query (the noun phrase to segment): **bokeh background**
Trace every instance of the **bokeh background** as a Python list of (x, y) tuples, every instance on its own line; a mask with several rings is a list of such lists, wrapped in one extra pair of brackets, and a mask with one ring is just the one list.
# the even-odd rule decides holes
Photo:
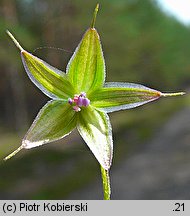
[[(38, 112), (48, 99), (44, 94), (31, 83), (23, 69), (18, 51), (5, 33), (8, 28), (26, 49), (64, 72), (68, 61), (86, 29), (90, 23), (93, 11), (97, 1), (73, 0), (0, 0), (0, 153), (0, 199), (102, 199), (102, 189), (99, 165), (94, 157), (76, 131), (63, 140), (29, 150), (24, 150), (7, 162), (3, 162), (3, 158), (19, 146), (22, 138)], [(110, 114), (113, 129), (114, 143), (114, 157), (111, 171), (112, 193), (112, 199), (190, 199), (190, 99), (188, 94), (186, 96), (173, 98), (164, 98), (150, 104), (134, 109)], [(100, 10), (97, 18), (96, 27), (100, 35), (103, 47), (107, 70), (107, 81), (121, 81), (139, 83), (164, 92), (168, 91), (173, 92), (181, 90), (189, 91), (190, 81), (190, 27), (181, 23), (171, 16), (163, 12), (156, 1), (150, 0), (106, 0), (100, 2)]]

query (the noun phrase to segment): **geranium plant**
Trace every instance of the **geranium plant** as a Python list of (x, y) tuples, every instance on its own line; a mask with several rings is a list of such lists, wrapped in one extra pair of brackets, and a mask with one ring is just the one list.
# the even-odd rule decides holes
[(59, 70), (53, 67), (47, 63), (23, 49), (11, 33), (6, 31), (15, 44), (20, 49), (22, 62), (27, 73), (32, 82), (45, 94), (51, 99), (40, 111), (22, 141), (22, 145), (15, 151), (5, 158), (5, 160), (9, 159), (22, 149), (28, 149), (42, 145), (62, 138), (69, 134), (76, 127), (80, 134), (100, 164), (102, 174), (104, 195), (104, 199), (110, 199), (111, 190), (110, 187), (109, 172), (112, 161), (113, 149), (112, 134), (112, 130), (109, 118), (107, 113), (120, 110), (133, 108), (155, 100), (161, 97), (170, 96), (183, 95), (183, 92), (175, 93), (164, 93), (138, 84), (114, 82), (105, 82), (105, 63), (99, 36), (95, 28), (95, 23), (99, 5), (97, 5), (95, 9), (91, 25), (84, 35), (69, 62), (66, 69), (66, 73)]

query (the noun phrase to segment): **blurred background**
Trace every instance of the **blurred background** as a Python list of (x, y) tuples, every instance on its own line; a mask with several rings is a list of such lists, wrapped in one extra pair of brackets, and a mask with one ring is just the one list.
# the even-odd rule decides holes
[[(0, 139), (0, 199), (102, 199), (101, 175), (98, 163), (76, 131), (67, 137), (60, 141), (29, 150), (24, 150), (7, 162), (3, 162), (3, 158), (20, 146), (22, 138), (25, 134), (39, 110), (49, 99), (33, 85), (27, 76), (23, 68), (18, 50), (10, 40), (5, 32), (8, 28), (26, 50), (43, 59), (52, 65), (64, 71), (69, 59), (91, 21), (93, 11), (97, 1), (73, 0), (0, 0)], [(190, 199), (190, 95), (172, 98), (163, 98), (157, 101), (132, 110), (123, 111), (110, 114), (114, 139), (114, 155), (113, 164), (111, 169), (112, 199)], [(96, 27), (100, 35), (103, 47), (107, 70), (107, 81), (121, 81), (139, 83), (164, 92), (168, 91), (172, 92), (184, 90), (188, 93), (190, 84), (190, 26), (178, 19), (159, 3), (165, 1), (144, 0), (105, 0), (100, 2), (100, 8), (96, 23)]]

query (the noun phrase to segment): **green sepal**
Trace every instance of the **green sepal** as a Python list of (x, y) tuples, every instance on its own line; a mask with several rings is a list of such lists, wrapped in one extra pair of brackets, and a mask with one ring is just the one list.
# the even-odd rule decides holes
[(106, 112), (111, 112), (120, 110), (129, 109), (139, 106), (157, 99), (161, 96), (162, 93), (153, 89), (146, 87), (142, 85), (130, 83), (111, 82), (105, 84), (104, 88), (99, 89), (93, 92), (89, 97), (92, 106), (96, 107), (96, 108)]
[(101, 165), (106, 171), (110, 168), (112, 159), (113, 152), (112, 131), (110, 121), (108, 116), (106, 113), (99, 111), (95, 109), (91, 106), (85, 108), (79, 113), (78, 118), (78, 123), (77, 127), (80, 134), (83, 138), (86, 143)]
[(102, 50), (100, 42), (99, 36), (95, 28), (89, 28), (84, 35), (80, 43), (76, 49), (72, 57), (69, 62), (66, 70), (70, 81), (77, 90), (77, 92), (82, 92), (80, 91), (88, 92), (95, 89), (102, 87), (104, 83), (105, 77), (105, 64)]
[(71, 106), (67, 103), (60, 100), (53, 100), (51, 101), (50, 101), (41, 109), (33, 123), (25, 136), (22, 142), (22, 146), (27, 149), (30, 148), (36, 147), (62, 138), (69, 134), (76, 126), (77, 119), (76, 112), (74, 112)]
[(75, 92), (73, 87), (69, 81), (65, 73), (55, 68), (44, 61), (33, 55), (24, 50), (21, 53), (22, 61), (25, 69), (29, 77), (34, 84), (45, 94), (51, 98), (56, 99), (56, 98), (67, 99), (73, 96)]

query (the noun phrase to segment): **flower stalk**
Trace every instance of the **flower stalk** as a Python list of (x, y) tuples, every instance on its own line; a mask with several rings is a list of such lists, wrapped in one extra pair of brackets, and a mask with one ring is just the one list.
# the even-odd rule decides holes
[(109, 174), (109, 170), (105, 170), (101, 165), (101, 168), (102, 182), (103, 186), (104, 200), (110, 200), (111, 192), (110, 179)]

